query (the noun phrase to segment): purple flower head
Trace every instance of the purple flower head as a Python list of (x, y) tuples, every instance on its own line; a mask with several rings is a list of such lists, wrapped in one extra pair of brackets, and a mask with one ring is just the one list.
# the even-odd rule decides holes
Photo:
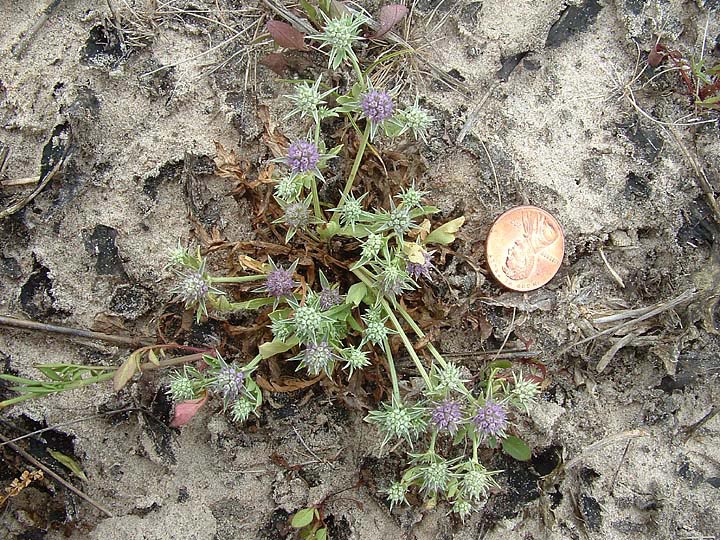
[(431, 281), (430, 271), (434, 268), (432, 262), (432, 256), (434, 252), (424, 252), (424, 262), (420, 263), (408, 262), (406, 266), (406, 271), (415, 281), (421, 277), (424, 277)]
[(287, 162), (293, 173), (303, 173), (314, 170), (319, 162), (320, 156), (317, 147), (312, 142), (304, 141), (296, 141), (289, 146), (288, 151), (288, 157)]
[(375, 90), (371, 90), (362, 96), (360, 104), (365, 117), (375, 123), (379, 123), (391, 117), (394, 111), (394, 107), (392, 99), (388, 93)]
[(447, 431), (453, 435), (457, 432), (459, 425), (462, 421), (463, 417), (461, 406), (457, 401), (448, 399), (436, 405), (431, 414), (431, 423), (440, 431)]
[(337, 288), (338, 287), (323, 287), (319, 295), (319, 302), (320, 308), (324, 311), (329, 309), (342, 303), (342, 298)]
[(485, 405), (479, 408), (476, 414), (472, 419), (478, 431), (487, 436), (500, 437), (504, 436), (504, 431), (507, 425), (507, 413), (504, 407), (500, 404), (487, 400)]
[(281, 267), (277, 267), (272, 269), (267, 275), (265, 287), (269, 295), (278, 298), (290, 295), (295, 287), (295, 283), (292, 278), (293, 274), (293, 270), (287, 270)]
[(245, 376), (244, 372), (232, 365), (223, 365), (217, 375), (215, 386), (223, 395), (224, 400), (228, 402), (234, 401), (242, 393)]

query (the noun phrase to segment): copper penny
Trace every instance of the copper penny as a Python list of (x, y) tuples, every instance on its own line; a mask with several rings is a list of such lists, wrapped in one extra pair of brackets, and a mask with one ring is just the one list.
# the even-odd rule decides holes
[(490, 270), (497, 280), (507, 288), (518, 291), (531, 291), (544, 285), (552, 279), (560, 267), (564, 253), (564, 234), (558, 221), (546, 211), (534, 206), (517, 206), (503, 213), (495, 222), (489, 231), (486, 243), (486, 256)]

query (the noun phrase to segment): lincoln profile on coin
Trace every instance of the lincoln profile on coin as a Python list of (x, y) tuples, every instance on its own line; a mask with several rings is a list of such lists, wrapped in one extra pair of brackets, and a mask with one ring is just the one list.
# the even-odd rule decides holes
[(525, 210), (521, 213), (522, 236), (518, 238), (509, 246), (503, 268), (503, 272), (512, 280), (525, 280), (532, 274), (536, 264), (537, 258), (543, 250), (555, 242), (560, 235), (560, 231), (541, 214)]

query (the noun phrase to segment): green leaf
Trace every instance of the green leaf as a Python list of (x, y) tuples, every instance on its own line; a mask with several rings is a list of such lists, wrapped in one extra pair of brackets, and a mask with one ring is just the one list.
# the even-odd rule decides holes
[(351, 304), (356, 307), (360, 305), (367, 292), (367, 288), (365, 284), (360, 282), (354, 284), (349, 288), (345, 302), (347, 304)]
[(278, 341), (276, 340), (262, 344), (259, 348), (259, 351), (263, 359), (269, 358), (277, 354), (288, 351), (299, 343), (298, 337), (293, 336), (284, 341)]
[(84, 481), (88, 481), (88, 479), (82, 470), (79, 464), (72, 458), (60, 452), (51, 449), (47, 449), (48, 453), (56, 460), (59, 462), (69, 470), (77, 477)]
[(488, 365), (489, 370), (490, 369), (508, 369), (512, 367), (512, 363), (510, 361), (506, 360), (496, 360), (492, 362)]
[(327, 529), (325, 528), (320, 528), (315, 534), (315, 536), (316, 540), (327, 540)]
[(305, 527), (309, 525), (313, 521), (314, 517), (315, 509), (313, 508), (305, 508), (295, 513), (291, 521), (291, 525), (293, 528), (300, 529)]
[(434, 243), (446, 245), (451, 244), (456, 239), (455, 234), (464, 223), (466, 218), (463, 216), (452, 220), (442, 225), (430, 233), (425, 240), (426, 244)]
[(34, 367), (44, 374), (45, 376), (54, 381), (67, 381), (66, 377), (60, 374), (53, 368), (49, 366), (38, 365)]
[(417, 208), (413, 209), (410, 213), (410, 217), (414, 219), (422, 216), (435, 214), (441, 211), (440, 209), (434, 206), (422, 206), (421, 208)]
[(509, 455), (519, 461), (528, 461), (531, 456), (531, 451), (527, 444), (519, 438), (514, 436), (509, 436), (503, 440), (502, 443), (503, 450)]
[(310, 19), (316, 24), (320, 25), (320, 20), (319, 20), (317, 11), (314, 6), (313, 6), (306, 0), (300, 0), (300, 4), (302, 8), (307, 14)]
[(258, 309), (265, 306), (274, 304), (275, 298), (257, 298), (243, 302), (231, 303), (233, 310), (241, 310), (239, 309), (251, 310)]

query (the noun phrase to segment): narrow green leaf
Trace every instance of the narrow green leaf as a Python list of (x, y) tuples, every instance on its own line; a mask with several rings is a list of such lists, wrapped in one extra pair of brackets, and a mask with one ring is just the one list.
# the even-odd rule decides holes
[(275, 298), (257, 298), (243, 302), (231, 303), (233, 310), (237, 310), (241, 309), (250, 310), (258, 309), (265, 306), (274, 304)]
[(429, 244), (434, 243), (446, 245), (451, 244), (455, 239), (455, 235), (458, 231), (465, 221), (465, 217), (461, 216), (446, 223), (431, 232), (425, 240), (425, 243)]
[(509, 436), (503, 440), (502, 443), (503, 450), (509, 455), (519, 461), (528, 461), (531, 457), (531, 450), (524, 441), (514, 436)]
[(507, 369), (512, 367), (512, 363), (510, 361), (506, 360), (495, 360), (488, 365), (488, 369), (496, 369), (494, 368), (503, 369)]
[(56, 460), (59, 462), (69, 470), (77, 477), (84, 481), (88, 481), (88, 479), (77, 462), (77, 461), (70, 457), (60, 452), (51, 449), (47, 449), (48, 453)]
[(68, 380), (60, 374), (53, 368), (49, 366), (43, 366), (37, 365), (39, 366), (35, 366), (38, 370), (51, 380), (56, 381), (63, 381)]
[(315, 508), (305, 508), (295, 513), (291, 521), (291, 525), (293, 528), (300, 529), (307, 526), (313, 521)]

